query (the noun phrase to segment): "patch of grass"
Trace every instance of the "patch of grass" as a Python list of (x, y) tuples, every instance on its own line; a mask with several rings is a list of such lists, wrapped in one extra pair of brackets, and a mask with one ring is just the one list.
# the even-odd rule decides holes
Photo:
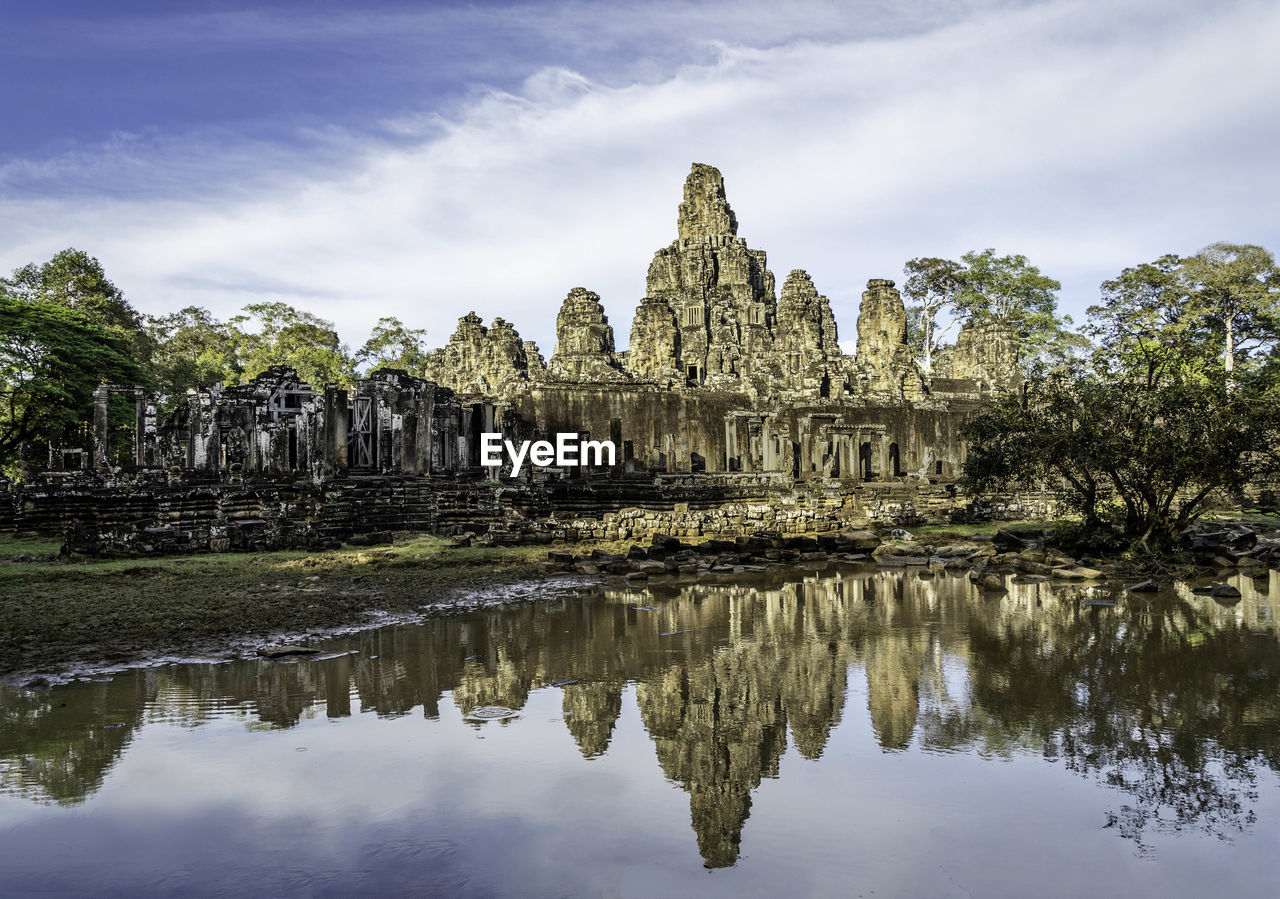
[(927, 525), (908, 530), (916, 537), (922, 539), (927, 538), (933, 542), (949, 540), (960, 540), (983, 535), (993, 535), (999, 530), (1009, 528), (1019, 529), (1024, 528), (1049, 528), (1059, 522), (1055, 521), (1028, 520), (1024, 521), (989, 521), (931, 525)]
[(17, 538), (10, 536), (0, 536), (0, 561), (17, 556), (58, 554), (63, 541), (43, 538)]
[(439, 537), (421, 536), (389, 546), (349, 547), (323, 552), (228, 553), (130, 559), (88, 559), (21, 562), (15, 557), (35, 555), (31, 546), (49, 547), (48, 542), (0, 540), (0, 674), (62, 667), (76, 662), (117, 664), (157, 654), (213, 653), (237, 641), (361, 624), (374, 612), (404, 613), (449, 596), (455, 589), (498, 585), (531, 577), (550, 548), (581, 553), (601, 544), (563, 546), (455, 547)]
[(1203, 515), (1199, 521), (1204, 522), (1222, 521), (1243, 524), (1263, 529), (1274, 529), (1280, 526), (1280, 513), (1254, 510), (1244, 511), (1212, 511)]

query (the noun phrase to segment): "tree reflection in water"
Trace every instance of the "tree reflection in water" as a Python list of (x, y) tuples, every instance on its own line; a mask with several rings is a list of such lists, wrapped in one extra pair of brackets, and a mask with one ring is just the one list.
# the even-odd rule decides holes
[(833, 567), (820, 572), (771, 573), (743, 580), (614, 588), (365, 633), (332, 641), (349, 655), (293, 665), (263, 661), (181, 665), (122, 673), (108, 683), (75, 683), (43, 693), (0, 693), (0, 790), (64, 804), (79, 803), (98, 789), (139, 728), (154, 720), (192, 725), (217, 717), (240, 714), (254, 728), (289, 728), (310, 715), (350, 716), (354, 703), (381, 716), (400, 716), (419, 708), (435, 719), (447, 694), (463, 712), (485, 704), (522, 708), (531, 691), (557, 684), (569, 733), (586, 759), (607, 753), (628, 684), (634, 683), (637, 705), (664, 774), (688, 792), (699, 849), (709, 868), (734, 864), (754, 791), (763, 777), (778, 777), (789, 734), (800, 756), (816, 761), (844, 713), (849, 673), (865, 679), (871, 727), (882, 751), (1035, 753), (1118, 790), (1125, 798), (1109, 821), (1141, 848), (1148, 827), (1198, 828), (1226, 838), (1250, 825), (1258, 771), (1280, 769), (1280, 653), (1269, 596), (1280, 596), (1276, 572), (1266, 586), (1238, 577), (1244, 599), (1228, 609), (1183, 587), (1154, 597), (1119, 596), (1115, 607), (1084, 606), (1082, 587), (1016, 584), (998, 598), (978, 591), (966, 578)]

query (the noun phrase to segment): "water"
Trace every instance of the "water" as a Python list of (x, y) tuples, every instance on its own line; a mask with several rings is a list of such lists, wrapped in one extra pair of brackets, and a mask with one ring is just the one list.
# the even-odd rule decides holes
[[(1112, 595), (1082, 587), (1012, 584), (1006, 594), (984, 594), (960, 577), (830, 567), (647, 588), (557, 589), (535, 600), (333, 639), (320, 660), (170, 665), (32, 692), (0, 691), (0, 892), (170, 894), (707, 895), (1276, 895), (1280, 882), (1280, 654), (1275, 621), (1280, 579), (1234, 578), (1244, 597), (1229, 607), (1181, 586), (1166, 595), (1115, 596), (1115, 606), (1083, 604)], [(485, 705), (514, 709), (514, 717), (470, 721), (467, 714)]]

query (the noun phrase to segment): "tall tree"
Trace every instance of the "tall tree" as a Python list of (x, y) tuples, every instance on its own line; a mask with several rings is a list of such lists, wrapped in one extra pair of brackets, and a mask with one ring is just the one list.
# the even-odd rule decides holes
[(425, 340), (426, 330), (409, 328), (396, 317), (383, 317), (378, 320), (369, 338), (355, 355), (356, 362), (370, 371), (382, 368), (402, 369), (413, 375), (421, 375), (425, 368), (428, 354)]
[(1117, 277), (1101, 283), (1101, 303), (1088, 307), (1089, 320), (1084, 329), (1100, 346), (1107, 349), (1111, 367), (1125, 370), (1129, 376), (1149, 385), (1173, 373), (1172, 369), (1184, 369), (1187, 374), (1215, 366), (1217, 351), (1213, 349), (1202, 318), (1189, 309), (1186, 282), (1183, 272), (1184, 258), (1169, 253), (1153, 261), (1124, 269)]
[(1022, 255), (997, 256), (994, 249), (971, 251), (961, 256), (965, 267), (965, 283), (952, 303), (965, 322), (999, 321), (1009, 325), (1023, 338), (1027, 359), (1062, 356), (1088, 343), (1071, 329), (1071, 317), (1057, 314), (1057, 296), (1061, 283), (1045, 275)]
[(24, 443), (49, 439), (85, 421), (91, 412), (94, 389), (103, 382), (134, 384), (143, 382), (145, 374), (132, 358), (126, 340), (117, 332), (105, 329), (66, 305), (15, 297), (0, 288), (0, 464), (11, 463)]
[(217, 383), (235, 383), (242, 372), (236, 356), (235, 340), (229, 326), (216, 320), (207, 309), (192, 306), (168, 315), (146, 317), (146, 329), (154, 347), (150, 364), (153, 381), (157, 389), (172, 400), (192, 390)]
[(1265, 346), (1274, 345), (1280, 335), (1280, 271), (1271, 252), (1257, 245), (1239, 245), (1222, 242), (1207, 247), (1184, 261), (1182, 273), (1186, 281), (1189, 311), (1213, 325), (1222, 334), (1224, 367), (1229, 375), (1235, 371), (1238, 355)]
[(954, 307), (957, 297), (967, 284), (967, 271), (964, 265), (951, 260), (934, 257), (920, 257), (908, 261), (903, 268), (907, 276), (903, 291), (908, 300), (908, 338), (918, 354), (921, 367), (926, 374), (931, 374), (933, 357), (946, 334), (959, 318), (955, 315), (944, 326), (940, 326), (938, 317)]
[(108, 278), (99, 260), (78, 249), (68, 247), (43, 264), (31, 263), (18, 269), (8, 278), (0, 279), (0, 287), (12, 298), (23, 301), (48, 303), (72, 309), (97, 326), (123, 337), (135, 362), (144, 363), (150, 353), (150, 343), (143, 330), (141, 318), (125, 298), (123, 291)]
[(327, 383), (351, 384), (354, 374), (354, 363), (345, 346), (341, 343), (332, 323), (282, 302), (266, 302), (246, 305), (241, 314), (231, 318), (229, 325), (243, 377), (250, 380), (274, 364), (293, 366), (303, 381), (319, 387)]

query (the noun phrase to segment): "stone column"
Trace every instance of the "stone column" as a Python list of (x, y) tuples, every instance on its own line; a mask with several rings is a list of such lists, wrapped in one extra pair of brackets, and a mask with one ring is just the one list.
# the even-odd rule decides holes
[(109, 385), (101, 385), (94, 390), (94, 412), (93, 465), (96, 470), (105, 471), (109, 465), (109, 401), (111, 393)]
[(325, 433), (324, 468), (326, 476), (342, 476), (347, 473), (349, 464), (348, 457), (349, 399), (347, 391), (335, 385), (328, 385), (325, 389)]

